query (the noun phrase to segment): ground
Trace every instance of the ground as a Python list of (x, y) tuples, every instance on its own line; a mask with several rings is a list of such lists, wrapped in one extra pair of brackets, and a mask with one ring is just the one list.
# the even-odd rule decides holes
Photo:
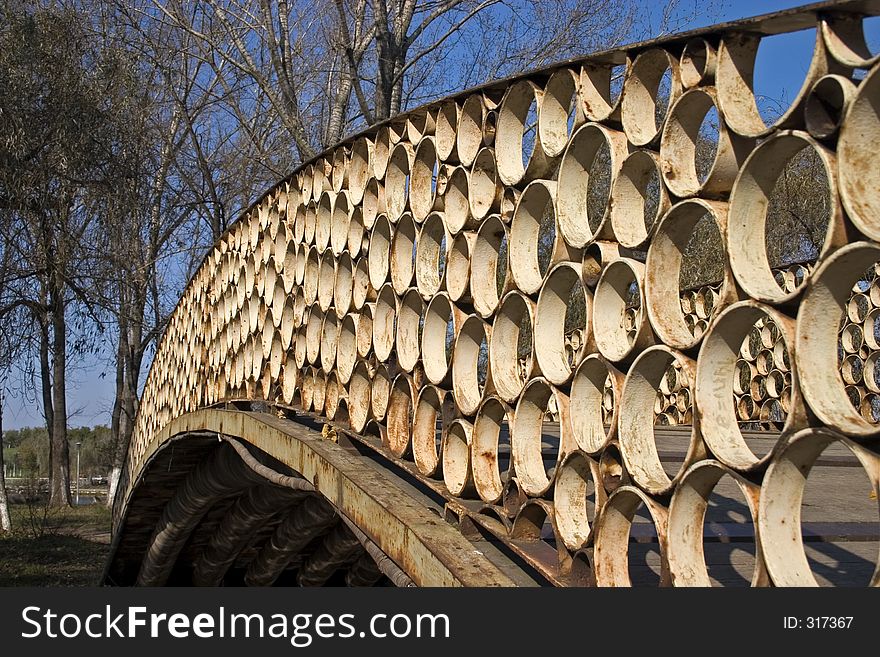
[(10, 535), (0, 534), (0, 587), (17, 586), (94, 586), (99, 584), (109, 549), (110, 525), (110, 512), (101, 504), (49, 511), (44, 517), (42, 508), (16, 504), (11, 507), (14, 532)]

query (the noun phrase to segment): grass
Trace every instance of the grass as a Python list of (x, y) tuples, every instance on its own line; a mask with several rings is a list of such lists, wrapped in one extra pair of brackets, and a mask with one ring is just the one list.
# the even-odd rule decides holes
[(110, 513), (102, 504), (73, 508), (51, 509), (43, 521), (41, 507), (30, 508), (26, 505), (15, 505), (11, 507), (13, 530), (12, 534), (0, 534), (0, 587), (15, 586), (98, 586), (109, 549)]

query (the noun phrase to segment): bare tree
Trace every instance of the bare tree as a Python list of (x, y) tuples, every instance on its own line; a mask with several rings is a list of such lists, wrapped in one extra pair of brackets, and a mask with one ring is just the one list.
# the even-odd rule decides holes
[(24, 332), (17, 361), (39, 391), (49, 435), (53, 502), (69, 504), (66, 375), (71, 358), (111, 343), (116, 387), (111, 421), (115, 447), (111, 480), (115, 489), (131, 435), (144, 371), (178, 297), (207, 248), (257, 195), (300, 163), (352, 131), (458, 89), (669, 28), (671, 11), (681, 0), (664, 3), (659, 25), (644, 25), (641, 4), (635, 0), (212, 0), (197, 4), (178, 0), (102, 0), (85, 4), (76, 0), (0, 0), (0, 131), (0, 235), (9, 265), (0, 299), (0, 318), (16, 313)]
[(10, 532), (12, 528), (5, 478), (4, 446), (3, 433), (3, 412), (4, 396), (2, 387), (0, 387), (0, 532)]
[[(483, 81), (612, 45), (673, 26), (670, 18), (680, 1), (671, 0), (663, 5), (658, 26), (643, 23), (644, 7), (633, 0), (522, 0), (513, 3), (496, 0), (321, 0), (317, 2), (225, 0), (209, 0), (201, 7), (175, 0), (171, 2), (154, 1), (152, 17), (193, 37), (200, 59), (211, 66), (225, 95), (243, 83), (253, 92), (248, 103), (273, 114), (300, 161), (305, 160), (359, 126), (383, 120), (412, 106)], [(253, 112), (237, 113), (236, 120), (246, 126)]]
[[(10, 532), (12, 528), (6, 485), (5, 470), (3, 420), (5, 405), (5, 398), (6, 374), (11, 362), (16, 354), (16, 333), (14, 329), (16, 317), (14, 313), (8, 313), (0, 317), (0, 532)], [(0, 245), (0, 290), (0, 297), (2, 297), (3, 284), (6, 280), (8, 251)]]
[[(119, 134), (128, 140), (127, 157), (117, 158), (113, 193), (104, 196), (100, 218), (103, 239), (95, 247), (104, 257), (98, 301), (113, 329), (114, 345), (115, 391), (111, 420), (113, 446), (108, 503), (112, 505), (134, 426), (142, 373), (151, 348), (162, 334), (182, 286), (207, 246), (226, 228), (226, 219), (219, 193), (218, 174), (222, 169), (205, 154), (213, 150), (199, 135), (203, 114), (209, 110), (210, 92), (217, 78), (200, 74), (209, 68), (188, 56), (189, 44), (157, 23), (147, 22), (130, 3), (106, 2), (91, 27), (95, 38), (116, 62), (118, 83), (127, 100), (117, 103), (118, 118), (127, 124)], [(206, 240), (200, 237), (199, 227), (203, 221), (211, 228)], [(176, 269), (183, 269), (184, 275), (168, 275)]]
[(109, 193), (117, 185), (118, 162), (125, 157), (116, 103), (109, 102), (117, 88), (115, 61), (94, 44), (82, 14), (70, 9), (9, 0), (0, 5), (4, 20), (0, 35), (0, 118), (6, 138), (0, 148), (0, 209), (9, 217), (4, 246), (10, 254), (6, 306), (0, 314), (23, 308), (29, 310), (36, 330), (43, 408), (50, 439), (50, 502), (56, 505), (70, 505), (70, 479), (67, 431), (67, 371), (71, 357), (94, 351), (94, 333), (104, 330), (92, 293), (101, 255), (91, 247), (99, 241), (99, 214)]

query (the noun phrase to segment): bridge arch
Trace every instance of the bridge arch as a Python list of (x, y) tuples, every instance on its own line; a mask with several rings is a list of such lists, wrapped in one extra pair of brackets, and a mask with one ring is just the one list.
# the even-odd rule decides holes
[[(631, 584), (646, 567), (660, 584), (706, 583), (704, 572), (720, 544), (749, 544), (751, 564), (731, 563), (729, 577), (754, 584), (818, 583), (818, 573), (786, 570), (819, 544), (865, 583), (880, 584), (876, 502), (865, 503), (859, 491), (880, 492), (880, 326), (880, 251), (876, 227), (876, 157), (870, 137), (879, 133), (880, 69), (858, 34), (863, 12), (880, 12), (875, 3), (845, 1), (697, 31), (602, 53), (472, 89), (391, 119), (327, 150), (266, 191), (216, 243), (182, 295), (149, 371), (114, 515), (115, 539), (107, 581), (150, 584), (187, 580), (215, 584), (243, 569), (248, 583), (265, 584), (288, 552), (280, 577), (307, 584), (348, 576), (353, 567), (421, 585)], [(765, 124), (758, 113), (751, 74), (760, 38), (811, 27), (816, 31), (814, 57), (800, 92), (776, 123)], [(792, 262), (768, 248), (768, 232), (778, 244), (796, 244), (796, 232), (778, 233), (773, 196), (786, 171), (807, 177), (792, 202), (817, 195), (815, 252)], [(252, 544), (235, 553), (245, 520), (281, 499), (309, 514), (260, 554)], [(803, 482), (787, 480), (798, 468), (843, 497), (829, 519), (806, 517), (799, 505)], [(771, 523), (784, 521), (812, 539), (783, 544)], [(713, 110), (720, 123), (700, 138), (700, 126)], [(697, 162), (703, 139), (714, 140), (712, 158)], [(846, 483), (851, 472), (864, 473), (867, 485)], [(720, 506), (706, 502), (716, 492), (727, 500)]]

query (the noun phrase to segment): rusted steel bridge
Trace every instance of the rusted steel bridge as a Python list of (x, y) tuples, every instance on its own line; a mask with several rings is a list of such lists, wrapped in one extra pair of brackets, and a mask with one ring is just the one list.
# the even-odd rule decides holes
[[(114, 585), (601, 586), (651, 582), (674, 586), (878, 584), (878, 496), (880, 481), (880, 181), (880, 58), (867, 47), (861, 21), (880, 12), (880, 1), (827, 2), (617, 49), (470, 90), (381, 123), (317, 156), (269, 190), (218, 240), (187, 288), (170, 321), (147, 379), (114, 515), (114, 541), (105, 581)], [(824, 200), (821, 247), (812, 259), (797, 263), (773, 261), (766, 244), (774, 190), (792, 163), (807, 155), (815, 164), (812, 189)], [(774, 123), (766, 124), (756, 102), (752, 75), (761, 38), (812, 27), (817, 38), (801, 91)], [(693, 234), (707, 224), (719, 238), (715, 278), (682, 285)], [(699, 160), (701, 125), (714, 112), (710, 161)]]

